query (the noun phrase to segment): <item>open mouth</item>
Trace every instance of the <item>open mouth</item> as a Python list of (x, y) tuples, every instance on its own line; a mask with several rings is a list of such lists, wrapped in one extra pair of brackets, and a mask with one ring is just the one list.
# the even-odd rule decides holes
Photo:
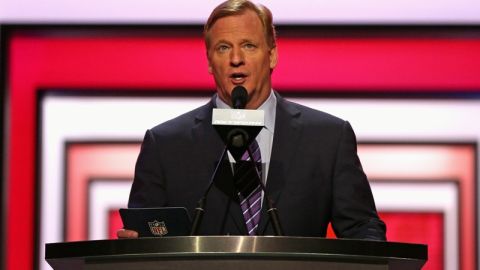
[(246, 74), (242, 73), (233, 73), (230, 75), (230, 79), (231, 77), (233, 83), (236, 84), (240, 84), (244, 82), (245, 82), (245, 80), (247, 76)]

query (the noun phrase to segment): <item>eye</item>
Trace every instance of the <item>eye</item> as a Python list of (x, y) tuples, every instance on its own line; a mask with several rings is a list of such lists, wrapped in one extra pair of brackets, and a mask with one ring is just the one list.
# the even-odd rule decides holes
[(218, 52), (226, 52), (229, 48), (230, 47), (224, 44), (221, 44), (217, 46), (216, 49)]
[(254, 50), (256, 47), (257, 46), (251, 43), (245, 43), (244, 46), (245, 49), (250, 50)]

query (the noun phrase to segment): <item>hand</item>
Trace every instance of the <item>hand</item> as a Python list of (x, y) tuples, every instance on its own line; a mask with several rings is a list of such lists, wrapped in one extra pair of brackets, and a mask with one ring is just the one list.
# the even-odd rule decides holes
[(137, 232), (132, 230), (121, 229), (117, 231), (117, 237), (120, 239), (127, 239), (138, 238), (138, 234)]

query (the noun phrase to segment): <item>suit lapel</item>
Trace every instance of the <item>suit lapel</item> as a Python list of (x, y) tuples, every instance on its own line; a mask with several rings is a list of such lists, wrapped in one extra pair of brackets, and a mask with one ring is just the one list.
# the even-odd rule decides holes
[[(298, 145), (296, 142), (299, 138), (301, 134), (301, 119), (300, 111), (293, 106), (277, 94), (277, 103), (275, 125), (274, 135), (269, 170), (267, 178), (266, 192), (275, 205), (276, 206), (285, 184), (287, 173), (291, 168), (288, 167), (293, 163), (289, 161), (295, 156)], [(269, 222), (269, 218), (267, 212), (268, 205), (264, 197), (264, 200), (260, 222), (258, 229), (258, 234), (263, 235)], [(282, 208), (277, 210), (281, 212)]]
[(199, 111), (195, 117), (195, 122), (192, 128), (192, 139), (195, 147), (198, 147), (199, 151), (194, 151), (198, 153), (196, 158), (199, 165), (209, 171), (212, 170), (215, 163), (220, 157), (221, 153), (222, 155), (223, 144), (221, 140), (214, 130), (211, 125), (211, 121), (213, 105), (213, 100), (207, 104)]

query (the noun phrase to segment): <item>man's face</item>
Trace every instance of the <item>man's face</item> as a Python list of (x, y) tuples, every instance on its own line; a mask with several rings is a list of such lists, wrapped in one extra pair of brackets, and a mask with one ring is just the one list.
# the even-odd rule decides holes
[(231, 93), (234, 87), (240, 85), (244, 86), (247, 90), (249, 97), (246, 107), (248, 109), (256, 109), (267, 99), (270, 94), (271, 88), (271, 70), (277, 65), (277, 52), (276, 48), (270, 48), (267, 43), (262, 23), (254, 11), (248, 10), (240, 15), (224, 17), (217, 20), (208, 32), (208, 36), (210, 43), (207, 53), (209, 62), (209, 73), (213, 74), (216, 84), (218, 94), (221, 99), (231, 106)]

